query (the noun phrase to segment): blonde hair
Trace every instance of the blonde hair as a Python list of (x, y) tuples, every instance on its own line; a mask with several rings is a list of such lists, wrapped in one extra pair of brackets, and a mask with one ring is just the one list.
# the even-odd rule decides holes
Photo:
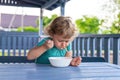
[(63, 38), (67, 38), (76, 37), (78, 34), (78, 30), (75, 25), (75, 23), (74, 25), (70, 17), (67, 17), (61, 16), (56, 18), (45, 28), (45, 34), (50, 35), (50, 36), (55, 34), (58, 35), (62, 35), (65, 37)]

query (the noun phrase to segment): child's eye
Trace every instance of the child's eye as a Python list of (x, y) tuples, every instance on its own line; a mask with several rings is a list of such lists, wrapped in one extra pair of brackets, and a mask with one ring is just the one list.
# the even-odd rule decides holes
[(70, 41), (59, 40), (59, 42), (64, 42), (68, 43)]
[(59, 42), (63, 42), (65, 41), (59, 40)]
[(66, 41), (67, 44), (69, 41)]

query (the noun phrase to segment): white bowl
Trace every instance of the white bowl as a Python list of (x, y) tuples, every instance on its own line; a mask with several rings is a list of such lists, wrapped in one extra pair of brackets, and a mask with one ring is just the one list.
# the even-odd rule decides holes
[(65, 67), (69, 66), (72, 59), (71, 57), (49, 57), (50, 64), (55, 67)]

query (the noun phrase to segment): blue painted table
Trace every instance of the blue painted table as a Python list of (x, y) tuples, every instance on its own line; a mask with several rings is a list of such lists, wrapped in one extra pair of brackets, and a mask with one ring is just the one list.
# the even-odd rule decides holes
[(61, 68), (52, 67), (51, 65), (41, 64), (38, 65), (38, 64), (31, 63), (27, 64), (0, 64), (0, 80), (120, 80), (120, 66), (107, 63), (103, 62), (90, 62), (86, 63), (81, 63), (81, 65), (77, 67), (72, 67), (72, 66)]

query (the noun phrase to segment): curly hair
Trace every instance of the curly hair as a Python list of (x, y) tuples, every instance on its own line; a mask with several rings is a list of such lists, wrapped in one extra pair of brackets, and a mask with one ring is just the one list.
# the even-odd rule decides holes
[(46, 33), (44, 34), (50, 35), (50, 36), (55, 34), (58, 35), (64, 35), (64, 38), (70, 38), (74, 36), (75, 38), (78, 34), (78, 30), (75, 25), (72, 21), (70, 17), (68, 17), (60, 16), (56, 18), (46, 27), (44, 32)]

